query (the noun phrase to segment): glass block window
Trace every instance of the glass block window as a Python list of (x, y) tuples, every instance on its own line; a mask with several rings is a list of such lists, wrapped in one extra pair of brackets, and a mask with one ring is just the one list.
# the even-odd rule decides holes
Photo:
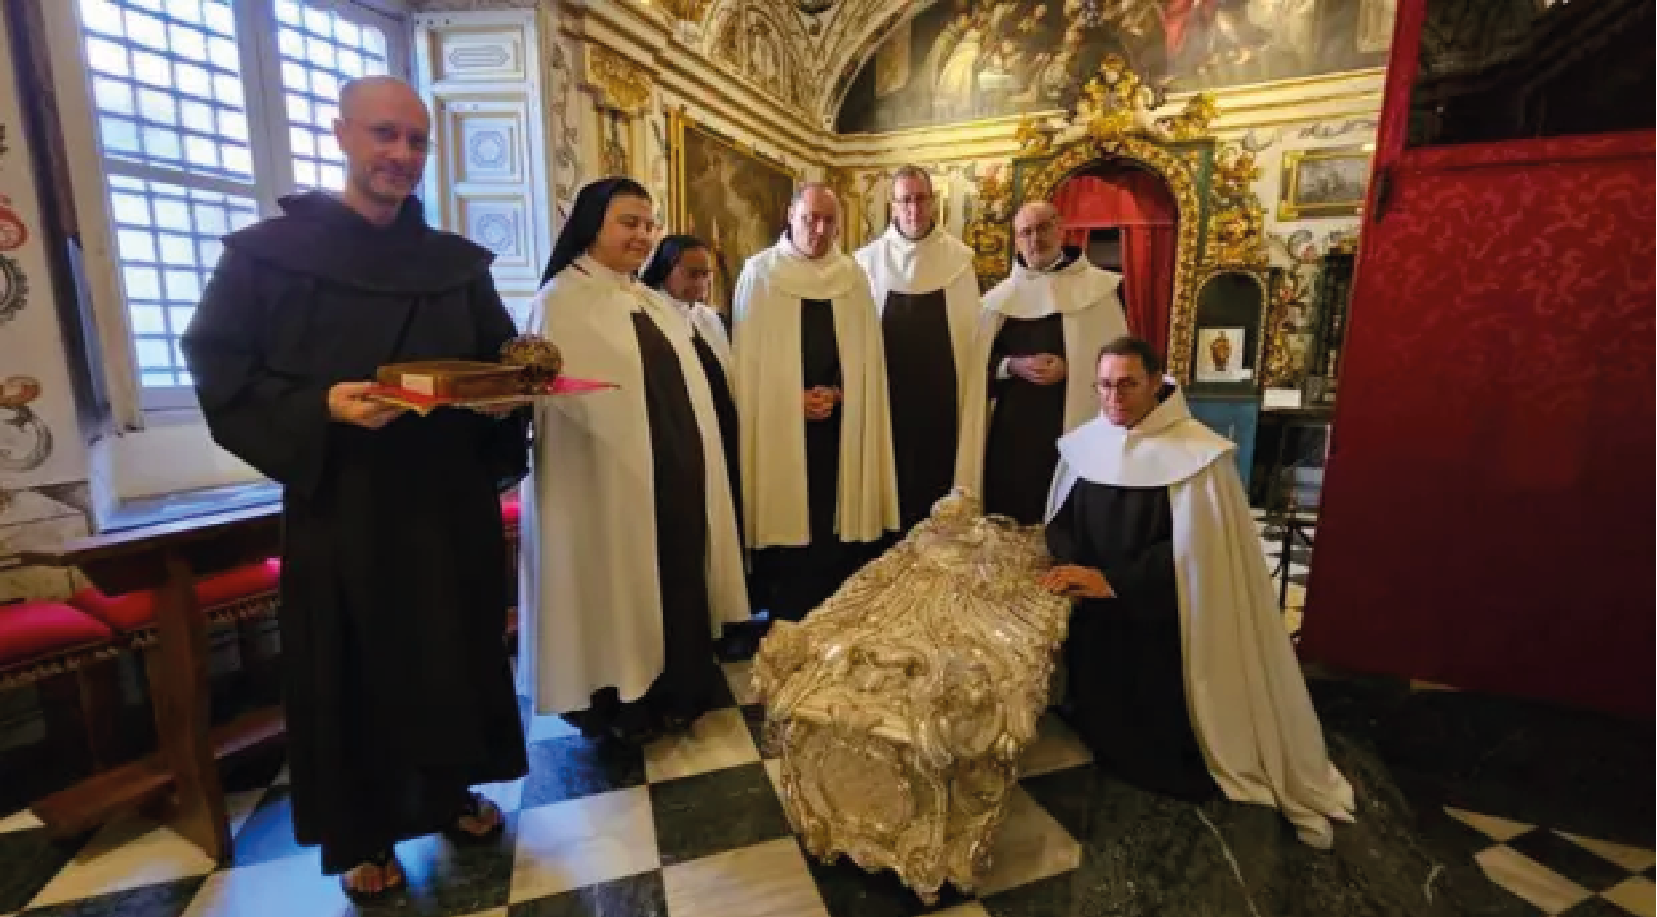
[(257, 202), (251, 197), (197, 189), (156, 181), (113, 175), (109, 177), (113, 226), (141, 383), (148, 388), (191, 385), (177, 342), (191, 319), (203, 288), (221, 252), (220, 237), (258, 220)]
[(407, 34), (396, 21), (340, 0), (75, 0), (81, 25), (86, 87), (108, 187), (109, 209), (136, 370), (147, 409), (191, 407), (195, 402), (178, 344), (219, 255), (222, 236), (275, 212), (278, 197), (302, 189), (339, 190), (346, 183), (343, 158), (331, 133), (340, 88), (353, 77), (405, 72)]
[(339, 13), (285, 0), (276, 0), (276, 13), (281, 79), (295, 184), (301, 187), (337, 188), (344, 183), (344, 161), (333, 136), (332, 125), (338, 114), (336, 103), (340, 87), (355, 77), (390, 73), (391, 64), (386, 34), (381, 28), (342, 17)]

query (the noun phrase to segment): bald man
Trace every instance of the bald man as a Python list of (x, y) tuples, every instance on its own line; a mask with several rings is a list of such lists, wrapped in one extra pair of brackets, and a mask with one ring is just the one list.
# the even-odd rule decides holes
[(733, 299), (733, 378), (739, 418), (745, 537), (753, 554), (754, 605), (769, 610), (773, 618), (798, 620), (831, 595), (900, 525), (880, 323), (863, 269), (837, 247), (842, 207), (833, 192), (822, 184), (806, 184), (792, 198), (786, 234), (772, 247), (750, 258), (741, 270)]
[(347, 164), (345, 189), (284, 196), (279, 215), (230, 235), (182, 345), (214, 441), (282, 486), (284, 529), (279, 617), (295, 834), (301, 844), (321, 846), (321, 865), (356, 899), (393, 894), (407, 882), (391, 851), (397, 841), (441, 830), (460, 842), (488, 841), (503, 828), (500, 810), (468, 789), (477, 784), (515, 779), (526, 773), (525, 745), (503, 635), (508, 600), (499, 495), (527, 472), (526, 416), (443, 409), (421, 418), (372, 399), (370, 380), (384, 363), (436, 359), (493, 360), (515, 330), (490, 277), (491, 253), (459, 236), (430, 228), (412, 191), (422, 175), (429, 145), (430, 117), (416, 92), (398, 80), (378, 76), (347, 85), (333, 129)]
[(1078, 248), (1063, 246), (1059, 212), (1048, 202), (1033, 202), (1020, 207), (1013, 219), (1017, 257), (1013, 273), (984, 296), (984, 324), (978, 336), (980, 352), (986, 352), (988, 391), (978, 398), (976, 416), (964, 418), (965, 434), (983, 443), (971, 456), (982, 456), (982, 467), (968, 466), (961, 476), (964, 484), (980, 478), (985, 512), (1009, 516), (1025, 524), (1040, 524), (1045, 518), (1047, 493), (1058, 461), (1058, 438), (1098, 415), (1098, 403), (1091, 366), (1098, 349), (1128, 332), (1118, 291), (1122, 276), (1093, 266)]

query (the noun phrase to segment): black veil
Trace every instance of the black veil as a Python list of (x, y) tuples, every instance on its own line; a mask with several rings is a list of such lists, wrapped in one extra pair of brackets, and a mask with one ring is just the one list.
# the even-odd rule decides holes
[(556, 275), (589, 249), (599, 234), (611, 199), (618, 195), (637, 197), (648, 201), (652, 200), (651, 195), (641, 184), (632, 179), (618, 176), (593, 181), (582, 187), (577, 194), (569, 217), (559, 234), (547, 263), (541, 282), (543, 287)]

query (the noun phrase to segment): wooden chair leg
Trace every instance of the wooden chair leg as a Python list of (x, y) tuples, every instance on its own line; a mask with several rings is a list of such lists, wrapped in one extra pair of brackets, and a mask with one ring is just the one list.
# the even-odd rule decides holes
[(100, 771), (114, 764), (118, 758), (116, 723), (120, 702), (118, 658), (109, 658), (85, 665), (75, 673), (87, 745), (93, 768)]
[(275, 655), (262, 650), (261, 645), (270, 617), (260, 616), (240, 621), (236, 625), (239, 660), (243, 682), (250, 696), (261, 702), (276, 696), (279, 689), (276, 683)]
[(83, 718), (78, 679), (74, 673), (64, 673), (43, 679), (34, 684), (46, 731), (45, 742), (48, 759), (63, 777), (78, 777), (92, 772), (92, 759)]

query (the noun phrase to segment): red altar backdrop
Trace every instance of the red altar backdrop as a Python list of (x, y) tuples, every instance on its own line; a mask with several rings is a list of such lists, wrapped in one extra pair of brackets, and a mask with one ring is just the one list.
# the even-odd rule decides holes
[[(1307, 658), (1354, 670), (1381, 673), (1643, 717), (1653, 716), (1654, 572), (1654, 345), (1654, 168), (1657, 139), (1649, 132), (1403, 149), (1403, 137), (1423, 10), (1422, 0), (1402, 0), (1376, 159), (1376, 176), (1390, 171), (1390, 197), (1363, 228), (1301, 646)], [(1377, 180), (1366, 213), (1375, 213)]]
[(1177, 206), (1161, 178), (1139, 169), (1121, 169), (1102, 175), (1077, 175), (1065, 181), (1055, 192), (1052, 203), (1059, 209), (1066, 232), (1066, 243), (1085, 248), (1090, 230), (1118, 227), (1122, 236), (1124, 307), (1129, 330), (1149, 343), (1161, 354), (1166, 355), (1177, 245)]

